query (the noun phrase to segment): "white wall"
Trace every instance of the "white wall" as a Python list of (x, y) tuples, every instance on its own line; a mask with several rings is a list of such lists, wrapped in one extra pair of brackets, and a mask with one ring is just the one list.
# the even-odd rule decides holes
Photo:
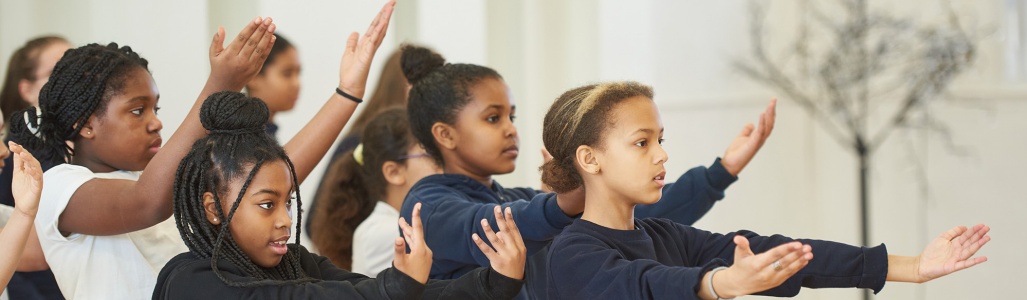
[[(753, 122), (774, 92), (749, 81), (729, 66), (733, 59), (745, 56), (748, 48), (748, 1), (492, 1), (411, 1), (397, 4), (397, 13), (379, 58), (383, 58), (403, 40), (432, 46), (451, 61), (485, 64), (503, 73), (517, 100), (522, 153), (516, 173), (496, 177), (507, 186), (537, 186), (541, 124), (546, 108), (560, 93), (572, 87), (601, 80), (637, 80), (653, 85), (667, 131), (670, 173), (680, 173), (696, 165), (709, 165), (747, 121)], [(1027, 83), (1008, 76), (1003, 24), (1005, 0), (975, 1), (952, 1), (970, 25), (997, 33), (981, 37), (978, 63), (957, 81), (947, 101), (933, 105), (929, 113), (949, 122), (954, 140), (967, 154), (954, 154), (940, 136), (920, 130), (894, 134), (873, 159), (871, 239), (875, 243), (886, 242), (891, 253), (915, 255), (928, 240), (954, 225), (991, 224), (994, 241), (979, 253), (991, 259), (984, 265), (923, 285), (890, 284), (874, 299), (963, 299), (1017, 295), (1019, 291), (1005, 279), (1024, 277), (1027, 259), (1017, 251), (1027, 246), (1023, 234), (1013, 233), (1027, 225), (1020, 215), (1027, 210), (1027, 119)], [(337, 81), (338, 62), (348, 31), (363, 31), (383, 1), (189, 1), (179, 2), (14, 0), (0, 2), (0, 66), (5, 68), (6, 57), (27, 38), (44, 33), (60, 33), (77, 44), (112, 40), (131, 45), (148, 59), (161, 92), (166, 136), (177, 127), (206, 76), (207, 64), (204, 56), (211, 31), (220, 23), (232, 34), (255, 15), (271, 15), (283, 33), (298, 46), (303, 66), (303, 90), (295, 111), (278, 115), (281, 141), (289, 139), (324, 101)], [(859, 242), (856, 163), (853, 155), (834, 141), (796, 105), (782, 97), (774, 134), (721, 202), (696, 226), (715, 231), (749, 230), (854, 243)], [(770, 43), (781, 46), (793, 36), (802, 1), (769, 1)], [(940, 9), (934, 0), (897, 2), (873, 1), (872, 7), (936, 21)], [(861, 293), (853, 290), (804, 290), (798, 299), (857, 299)], [(302, 188), (306, 199), (310, 199), (321, 172), (320, 167)], [(382, 59), (373, 67), (369, 85), (374, 85)]]

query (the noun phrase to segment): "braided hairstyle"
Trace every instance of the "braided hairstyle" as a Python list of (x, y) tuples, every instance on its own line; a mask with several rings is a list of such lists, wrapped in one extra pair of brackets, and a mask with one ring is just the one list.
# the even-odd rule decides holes
[[(210, 95), (200, 108), (200, 122), (211, 133), (195, 142), (191, 150), (182, 160), (177, 170), (174, 185), (174, 215), (178, 229), (190, 252), (201, 258), (209, 258), (214, 271), (220, 279), (228, 285), (237, 287), (308, 282), (313, 280), (302, 271), (298, 251), (288, 251), (282, 261), (274, 268), (264, 268), (257, 265), (245, 254), (232, 237), (229, 226), (242, 198), (253, 178), (263, 164), (275, 161), (283, 161), (289, 166), (296, 198), (295, 208), (302, 206), (293, 164), (277, 141), (263, 130), (269, 115), (268, 109), (262, 100), (238, 92), (224, 91)], [(249, 282), (236, 282), (228, 280), (218, 269), (217, 260), (224, 258), (257, 280)], [(213, 193), (218, 216), (223, 222), (219, 225), (211, 224), (206, 218), (206, 211), (203, 205), (203, 195), (207, 192)], [(235, 180), (245, 180), (238, 195), (227, 195), (234, 198), (227, 216), (222, 209), (227, 204), (218, 195), (228, 194), (229, 184)], [(295, 243), (300, 244), (300, 226), (296, 226)], [(302, 213), (296, 213), (298, 219)]]
[[(387, 162), (405, 163), (403, 158), (411, 147), (418, 144), (411, 134), (406, 111), (401, 107), (394, 107), (377, 115), (367, 124), (362, 133), (362, 146), (343, 155), (331, 165), (318, 195), (316, 211), (319, 217), (312, 223), (311, 238), (318, 249), (336, 265), (346, 269), (352, 268), (353, 235), (356, 227), (372, 213), (377, 202), (384, 199), (388, 184), (382, 172), (382, 166)], [(358, 163), (353, 155), (355, 150), (361, 150), (362, 163)]]
[(4, 117), (9, 117), (15, 111), (24, 109), (30, 106), (30, 103), (22, 97), (18, 87), (21, 80), (35, 81), (41, 79), (36, 77), (36, 73), (39, 67), (39, 62), (41, 54), (51, 45), (61, 43), (68, 44), (67, 40), (58, 36), (41, 36), (28, 41), (22, 47), (17, 49), (12, 55), (9, 61), (3, 85), (0, 89), (0, 110)]
[(91, 115), (102, 116), (110, 99), (121, 92), (126, 78), (136, 67), (148, 71), (148, 62), (127, 46), (119, 46), (115, 42), (107, 45), (92, 44), (68, 50), (55, 66), (49, 81), (40, 89), (39, 104), (42, 115), (37, 115), (36, 109), (31, 107), (13, 113), (9, 121), (11, 140), (22, 145), (38, 159), (44, 170), (69, 161), (75, 152), (65, 141), (73, 141), (78, 138), (78, 133), (86, 124)]
[(558, 193), (574, 190), (583, 184), (583, 180), (575, 167), (575, 151), (581, 144), (599, 148), (603, 141), (602, 136), (606, 129), (613, 124), (609, 119), (614, 107), (623, 100), (638, 96), (643, 96), (652, 100), (653, 94), (651, 87), (635, 82), (627, 81), (587, 85), (570, 90), (561, 95), (551, 106), (544, 118), (543, 131), (543, 144), (554, 158), (540, 167), (542, 174), (542, 182)]
[(431, 128), (437, 122), (442, 122), (448, 124), (455, 124), (456, 115), (472, 100), (468, 90), (474, 85), (485, 79), (503, 79), (496, 71), (487, 67), (471, 64), (450, 64), (440, 55), (427, 48), (407, 45), (403, 47), (403, 53), (401, 59), (401, 65), (405, 76), (412, 85), (409, 95), (407, 108), (413, 134), (440, 166), (445, 165), (440, 150), (435, 143)]

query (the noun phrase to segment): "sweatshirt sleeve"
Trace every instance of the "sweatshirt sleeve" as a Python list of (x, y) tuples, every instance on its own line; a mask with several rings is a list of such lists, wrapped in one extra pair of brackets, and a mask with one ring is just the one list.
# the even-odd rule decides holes
[(387, 269), (378, 274), (377, 278), (370, 278), (333, 267), (320, 270), (325, 280), (316, 280), (312, 282), (293, 283), (287, 282), (255, 282), (250, 278), (244, 278), (230, 272), (234, 267), (222, 262), (218, 262), (223, 275), (234, 282), (246, 283), (253, 286), (233, 287), (227, 285), (215, 274), (207, 260), (200, 260), (181, 265), (159, 280), (152, 299), (421, 299), (425, 286), (412, 278), (392, 268)]
[(750, 231), (742, 230), (735, 233), (721, 234), (712, 233), (678, 224), (681, 229), (686, 241), (697, 241), (686, 246), (690, 250), (689, 259), (693, 261), (705, 261), (715, 259), (721, 259), (733, 264), (735, 245), (732, 237), (737, 234), (749, 239), (751, 250), (758, 255), (782, 244), (797, 240), (811, 246), (814, 257), (809, 264), (779, 286), (756, 294), (765, 296), (792, 297), (797, 295), (802, 287), (813, 288), (862, 288), (871, 289), (877, 294), (884, 286), (887, 273), (887, 250), (883, 244), (875, 247), (859, 247), (836, 242), (811, 239), (794, 239), (780, 235), (762, 236)]
[(738, 179), (725, 170), (718, 157), (713, 164), (708, 168), (701, 166), (696, 167), (689, 170), (679, 177), (677, 181), (666, 185), (662, 190), (663, 196), (660, 201), (654, 204), (636, 206), (635, 217), (640, 219), (649, 218), (665, 218), (681, 224), (689, 225), (693, 224), (709, 211), (717, 200), (724, 199), (724, 192), (727, 187)]
[(617, 251), (603, 245), (595, 239), (583, 235), (563, 236), (550, 249), (550, 257), (549, 278), (558, 280), (558, 283), (549, 283), (549, 299), (697, 299), (698, 284), (705, 273), (716, 267), (726, 265), (722, 260), (712, 260), (698, 267), (670, 266), (648, 259), (627, 260)]
[(539, 194), (528, 200), (514, 200), (501, 204), (474, 202), (464, 198), (462, 194), (443, 187), (426, 187), (408, 195), (400, 214), (409, 221), (415, 203), (422, 203), (421, 212), (426, 244), (432, 249), (435, 261), (446, 260), (481, 266), (490, 266), (490, 262), (470, 237), (474, 232), (484, 239), (486, 235), (480, 223), (481, 219), (487, 219), (493, 229), (497, 229), (494, 211), (494, 206), (510, 207), (527, 249), (527, 255), (531, 255), (543, 247), (574, 220), (562, 212), (557, 204), (555, 194)]
[(497, 272), (488, 266), (483, 268), (478, 268), (455, 279), (449, 280), (429, 280), (425, 289), (423, 299), (494, 299), (498, 300), (513, 299), (519, 292), (524, 283), (523, 281), (507, 277)]

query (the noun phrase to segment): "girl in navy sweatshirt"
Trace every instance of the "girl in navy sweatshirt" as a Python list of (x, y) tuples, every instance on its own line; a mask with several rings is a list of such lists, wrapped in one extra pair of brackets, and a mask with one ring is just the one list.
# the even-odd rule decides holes
[[(544, 120), (543, 141), (554, 158), (542, 166), (542, 181), (558, 192), (580, 189), (587, 190), (583, 215), (554, 239), (548, 254), (548, 297), (554, 299), (727, 299), (743, 295), (795, 296), (800, 288), (849, 287), (867, 288), (879, 293), (886, 281), (925, 282), (986, 261), (986, 257), (971, 257), (990, 240), (988, 226), (957, 227), (939, 236), (916, 257), (889, 255), (884, 245), (868, 248), (817, 240), (794, 240), (780, 235), (762, 236), (746, 231), (724, 234), (711, 233), (664, 219), (636, 219), (635, 207), (661, 201), (665, 177), (664, 164), (669, 157), (662, 147), (663, 127), (650, 87), (632, 82), (616, 82), (584, 86), (566, 92), (552, 105)], [(761, 123), (767, 122), (767, 115), (761, 115)]]
[[(476, 250), (477, 246), (467, 241), (467, 234), (487, 232), (475, 221), (485, 218), (492, 222), (491, 212), (496, 205), (513, 209), (530, 256), (542, 249), (583, 211), (583, 193), (579, 190), (566, 190), (559, 193), (546, 193), (533, 188), (504, 188), (491, 176), (513, 172), (519, 152), (519, 136), (513, 122), (516, 106), (502, 77), (491, 68), (470, 64), (449, 64), (439, 55), (425, 48), (406, 46), (400, 63), (408, 80), (412, 85), (407, 108), (413, 134), (443, 169), (444, 174), (427, 176), (412, 187), (400, 211), (402, 216), (410, 217), (414, 203), (423, 203), (427, 244), (435, 250), (431, 278), (454, 278), (480, 266), (488, 265), (488, 259)], [(681, 176), (675, 184), (668, 184), (665, 189), (665, 199), (656, 205), (637, 207), (638, 215), (665, 217), (684, 224), (691, 224), (708, 211), (716, 201), (724, 197), (724, 190), (758, 150), (771, 132), (773, 117), (756, 129), (750, 124), (731, 145), (722, 160), (718, 159), (710, 168), (701, 167), (693, 168)], [(530, 257), (528, 267), (528, 290), (544, 290), (542, 277), (546, 262)]]

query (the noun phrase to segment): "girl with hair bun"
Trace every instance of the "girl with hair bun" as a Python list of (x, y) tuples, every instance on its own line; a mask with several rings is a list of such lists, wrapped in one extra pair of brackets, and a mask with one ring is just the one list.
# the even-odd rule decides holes
[[(511, 215), (494, 212), (502, 220), (499, 233), (488, 235), (489, 240), (501, 246), (495, 250), (482, 248), (493, 261), (494, 268), (481, 268), (453, 281), (428, 281), (432, 252), (424, 244), (419, 207), (415, 207), (411, 225), (404, 220), (399, 221), (403, 238), (394, 238), (392, 251), (395, 256), (394, 268), (387, 268), (374, 279), (338, 268), (327, 258), (312, 254), (299, 244), (300, 229), (297, 225), (294, 243), (288, 244), (293, 216), (301, 217), (291, 209), (302, 205), (294, 166), (283, 148), (263, 129), (270, 112), (263, 101), (235, 92), (222, 92), (210, 96), (201, 110), (201, 121), (211, 134), (197, 142), (180, 164), (176, 175), (174, 192), (175, 218), (179, 231), (190, 251), (174, 257), (161, 271), (152, 299), (195, 299), (199, 298), (238, 299), (328, 299), (332, 298), (391, 299), (508, 299), (517, 294), (522, 283), (524, 250)], [(504, 273), (519, 275), (509, 278)]]
[[(461, 275), (468, 270), (489, 264), (486, 257), (475, 251), (476, 245), (468, 242), (466, 233), (482, 234), (487, 230), (476, 221), (484, 218), (494, 223), (491, 212), (495, 207), (511, 208), (514, 212), (530, 256), (526, 267), (528, 282), (523, 297), (545, 297), (545, 249), (556, 235), (582, 213), (584, 193), (581, 189), (560, 190), (555, 193), (548, 193), (532, 188), (504, 188), (491, 176), (513, 172), (519, 152), (519, 135), (514, 123), (516, 106), (502, 77), (492, 68), (471, 64), (447, 63), (442, 56), (426, 48), (407, 46), (403, 51), (401, 64), (408, 81), (412, 83), (407, 108), (413, 134), (442, 168), (445, 174), (427, 176), (412, 187), (401, 210), (401, 216), (410, 217), (414, 203), (422, 203), (427, 245), (436, 250), (431, 278), (445, 279)], [(676, 182), (665, 187), (665, 199), (656, 205), (640, 206), (635, 210), (640, 216), (666, 217), (683, 224), (691, 224), (707, 212), (716, 201), (724, 197), (724, 191), (756, 153), (771, 132), (774, 118), (771, 113), (757, 128), (749, 124), (729, 147), (722, 159), (718, 158), (711, 167), (696, 167), (681, 175)]]
[(989, 239), (987, 226), (957, 227), (939, 236), (917, 256), (889, 255), (884, 245), (873, 247), (858, 247), (827, 241), (803, 239), (797, 240), (779, 235), (763, 236), (746, 230), (725, 234), (712, 233), (664, 219), (639, 217), (635, 208), (660, 202), (664, 192), (664, 164), (669, 157), (662, 147), (664, 129), (650, 87), (633, 82), (613, 82), (583, 86), (566, 92), (555, 101), (544, 118), (543, 142), (554, 158), (543, 165), (543, 182), (558, 192), (579, 189), (587, 189), (583, 214), (555, 238), (548, 253), (547, 296), (552, 299), (727, 299), (750, 294), (785, 297), (796, 296), (801, 288), (856, 287), (880, 292), (886, 281), (925, 282), (985, 262), (987, 257), (972, 257)]

